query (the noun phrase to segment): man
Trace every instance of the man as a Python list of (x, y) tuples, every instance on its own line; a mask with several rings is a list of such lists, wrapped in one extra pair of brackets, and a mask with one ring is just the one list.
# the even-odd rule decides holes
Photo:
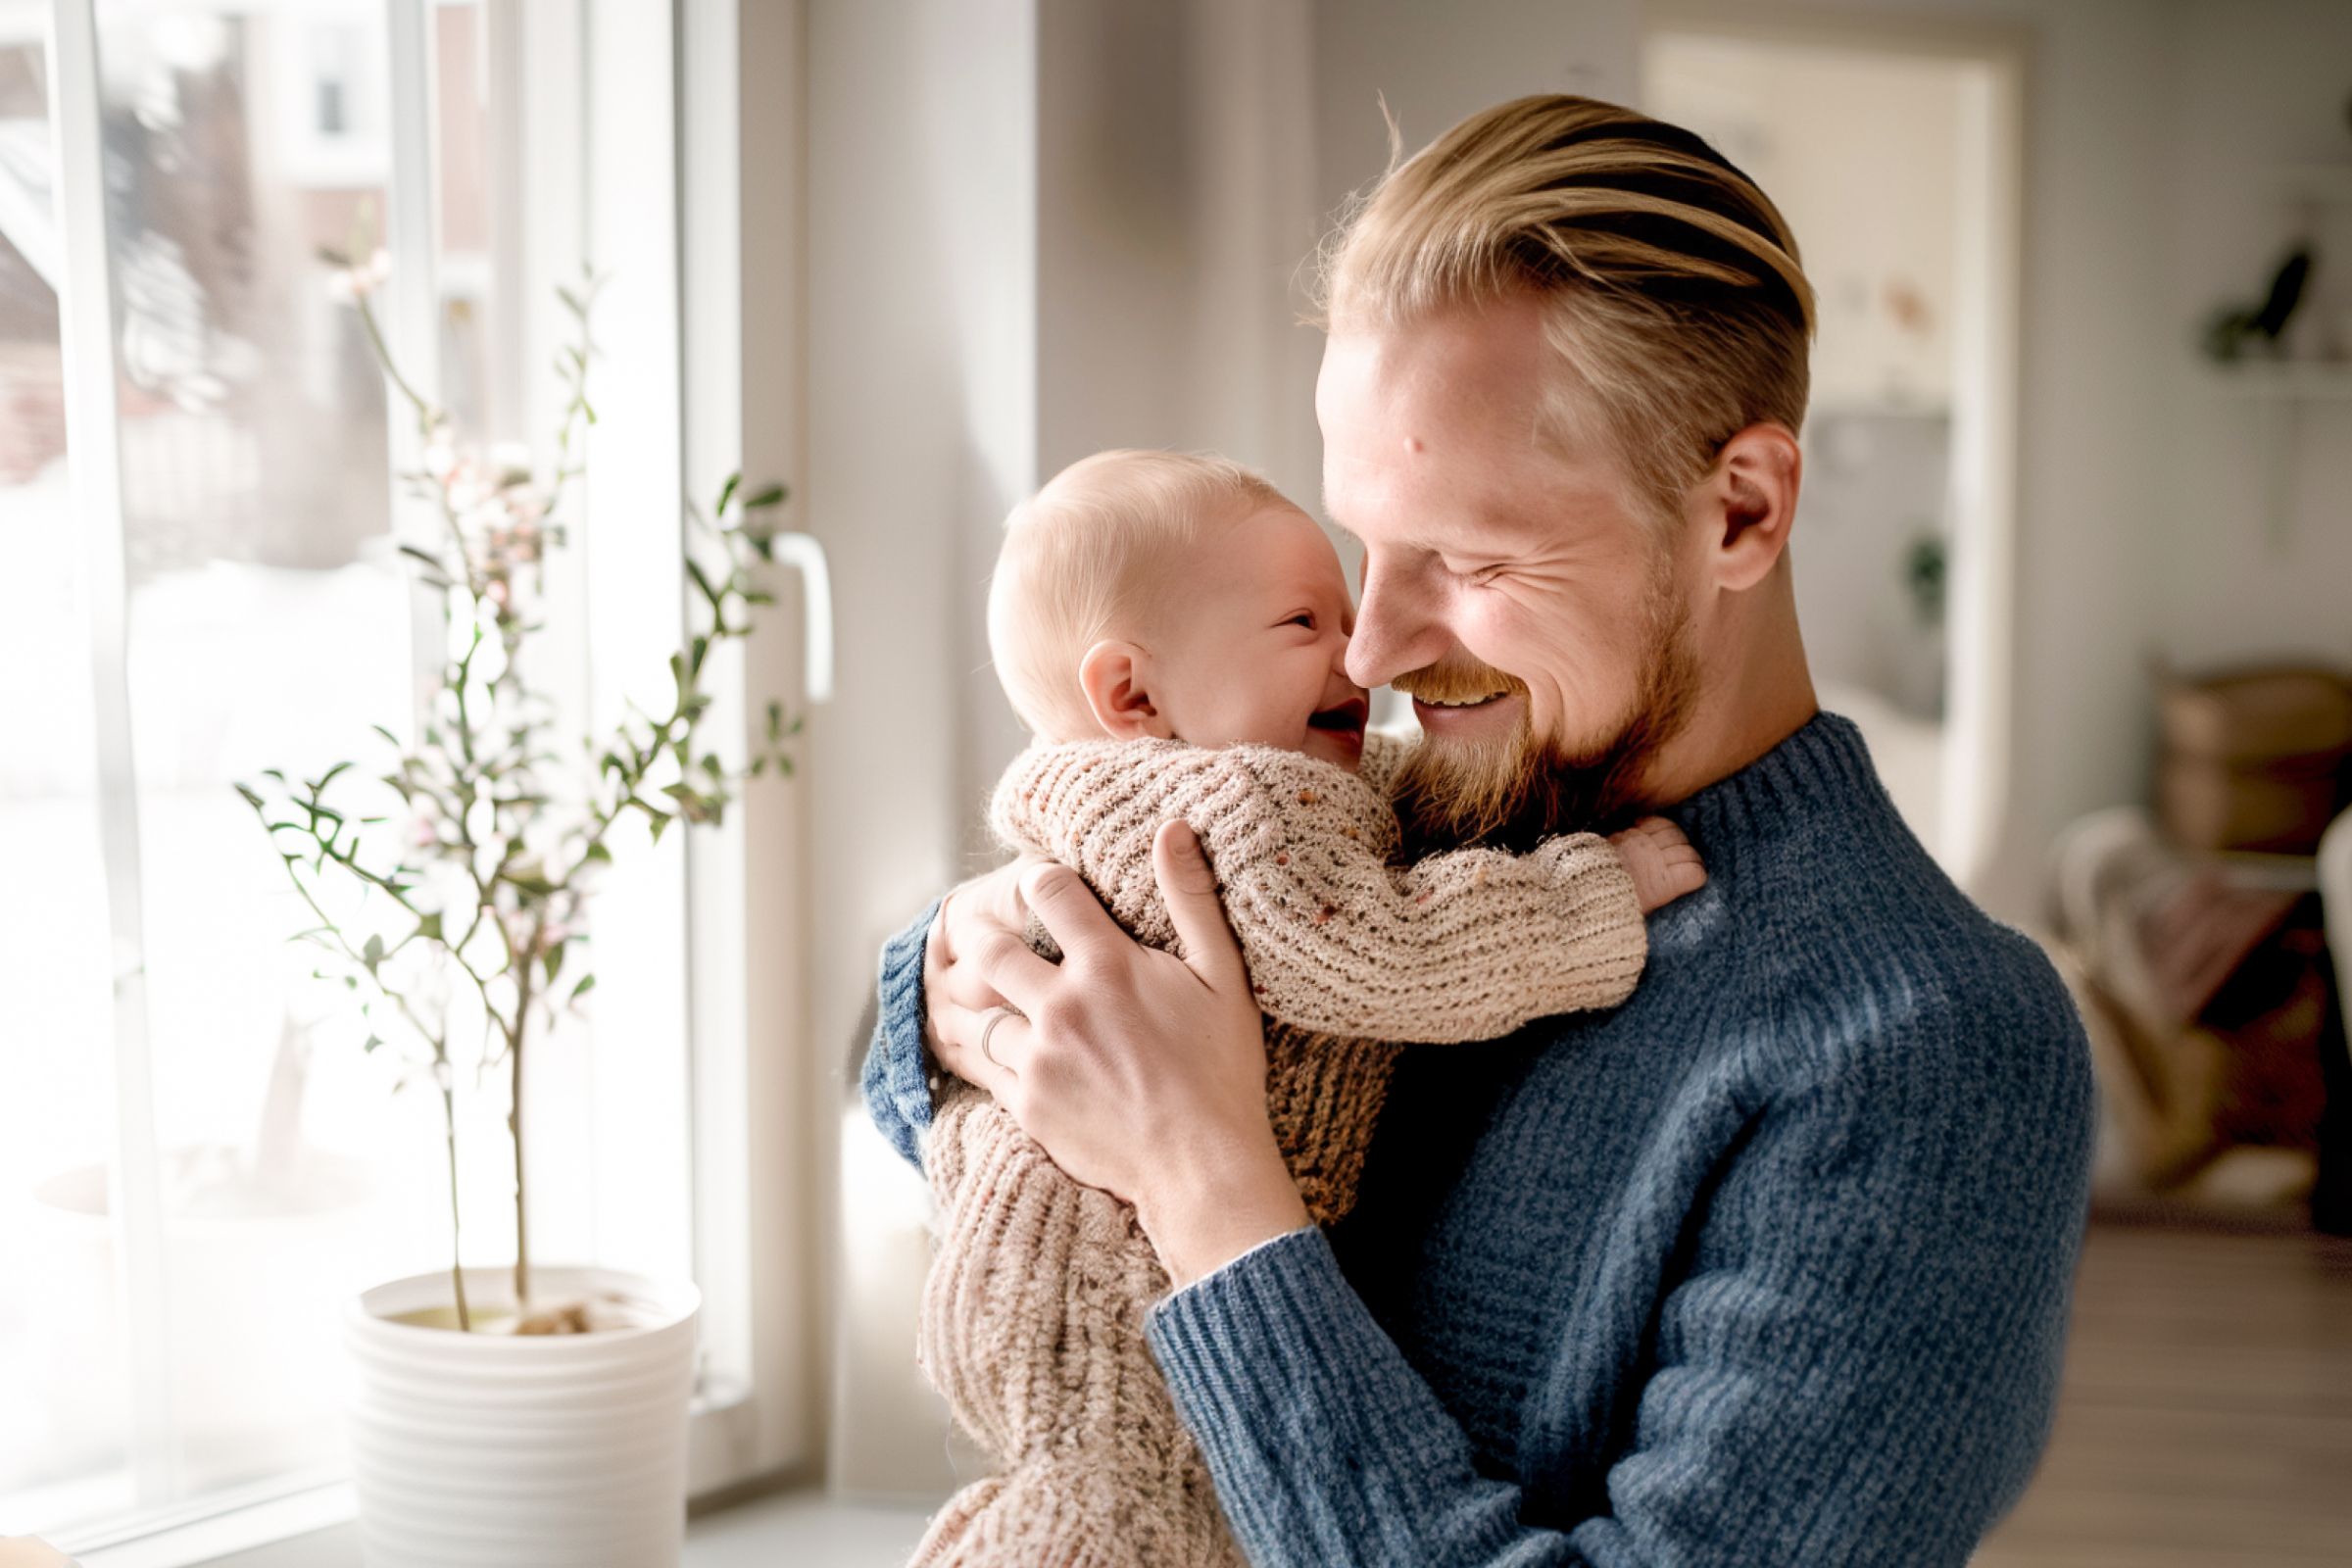
[[(1152, 1347), (1253, 1564), (1958, 1564), (2024, 1488), (2047, 1430), (2085, 1200), (2092, 1094), (2080, 1023), (2047, 961), (1962, 898), (1898, 820), (1851, 725), (1817, 710), (1795, 620), (1788, 546), (1798, 492), (1812, 297), (1781, 215), (1744, 176), (1690, 133), (1589, 99), (1544, 96), (1478, 114), (1391, 174), (1341, 235), (1328, 270), (1327, 350), (1318, 391), (1328, 510), (1366, 553), (1350, 675), (1411, 694), (1428, 739), (1398, 803), (1419, 839), (1510, 844), (1663, 808), (1705, 858), (1709, 886), (1650, 918), (1651, 963), (1634, 999), (1614, 1014), (1546, 1021), (1500, 1046), (1410, 1052), (1394, 1087), (1358, 1209), (1332, 1237), (1308, 1226), (1266, 1125), (1259, 1017), (1203, 862), (1180, 823), (1161, 830), (1156, 866), (1186, 956), (1137, 948), (1062, 867), (1014, 867), (961, 890), (884, 951), (883, 1020), (866, 1072), (876, 1118), (909, 1155), (930, 1109), (924, 1053), (996, 1095), (1070, 1175), (1130, 1200), (1176, 1285), (1149, 1318)], [(1006, 920), (1013, 880), (1067, 956), (1043, 979)]]

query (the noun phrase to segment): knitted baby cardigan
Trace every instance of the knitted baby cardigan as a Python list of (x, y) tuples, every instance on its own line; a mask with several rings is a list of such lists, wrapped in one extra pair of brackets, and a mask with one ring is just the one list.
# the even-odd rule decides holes
[[(1152, 867), (1152, 841), (1161, 821), (1182, 816), (1200, 835), (1268, 1021), (1268, 1111), (1311, 1215), (1326, 1223), (1349, 1210), (1396, 1048), (1388, 1041), (1452, 1042), (1500, 1036), (1535, 1017), (1622, 1002), (1642, 963), (1643, 928), (1630, 880), (1607, 842), (1586, 834), (1550, 840), (1527, 856), (1465, 850), (1392, 867), (1399, 834), (1385, 792), (1401, 745), (1374, 735), (1359, 775), (1292, 752), (1253, 745), (1215, 750), (1157, 740), (1033, 747), (1006, 773), (993, 800), (992, 823), (1007, 847), (1051, 857), (1079, 870), (1120, 922), (1146, 944), (1177, 945)], [(1066, 1178), (1000, 1106), (970, 1085), (955, 1085), (941, 1102), (924, 1159), (940, 1206), (939, 1245), (921, 1311), (917, 1357), (966, 1429), (1006, 1462), (1005, 1471), (962, 1490), (934, 1520), (914, 1562), (973, 1568), (1208, 1568), (1239, 1563), (1200, 1451), (1176, 1414), (1144, 1339), (1144, 1315), (1169, 1284), (1127, 1205)]]
[[(1653, 913), (1641, 989), (1617, 1010), (1544, 1021), (1481, 1050), (1403, 1053), (1357, 1207), (1342, 1224), (1279, 1237), (1160, 1300), (1147, 1322), (1156, 1361), (1208, 1460), (1221, 1505), (1254, 1568), (1956, 1568), (2028, 1481), (2047, 1431), (2086, 1198), (2094, 1104), (2088, 1051), (2064, 986), (2034, 944), (1984, 915), (1940, 871), (1888, 802), (1854, 725), (1823, 713), (1754, 763), (1667, 809), (1705, 859), (1707, 887)], [(933, 1109), (921, 1042), (925, 914), (885, 946), (865, 1099), (885, 1136), (910, 1160)]]

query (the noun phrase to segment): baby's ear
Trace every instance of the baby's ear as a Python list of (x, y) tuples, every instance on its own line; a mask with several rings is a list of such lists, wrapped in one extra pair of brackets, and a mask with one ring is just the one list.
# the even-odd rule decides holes
[(1103, 734), (1113, 739), (1169, 738), (1172, 733), (1166, 719), (1153, 703), (1147, 687), (1148, 657), (1142, 649), (1131, 643), (1106, 640), (1093, 644), (1081, 661), (1079, 679), (1094, 719)]

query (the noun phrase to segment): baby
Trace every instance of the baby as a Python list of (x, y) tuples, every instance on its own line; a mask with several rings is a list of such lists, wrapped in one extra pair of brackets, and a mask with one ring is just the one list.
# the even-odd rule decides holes
[[(1399, 1042), (1455, 1043), (1502, 1037), (1534, 1018), (1622, 1002), (1645, 956), (1643, 914), (1703, 881), (1695, 855), (1672, 824), (1653, 819), (1614, 838), (1563, 835), (1523, 856), (1466, 849), (1396, 865), (1399, 832), (1386, 794), (1406, 745), (1366, 730), (1367, 697), (1343, 668), (1353, 612), (1339, 559), (1319, 527), (1258, 476), (1221, 460), (1112, 451), (1076, 463), (1011, 515), (991, 591), (988, 630), (1002, 684), (1035, 741), (997, 786), (991, 820), (1006, 845), (1074, 866), (1138, 940), (1172, 949), (1176, 938), (1152, 873), (1151, 844), (1160, 822), (1180, 815), (1199, 833), (1267, 1019), (1269, 1117), (1310, 1215), (1326, 1224), (1349, 1210)], [(984, 1093), (956, 1082), (942, 1097), (923, 1154), (941, 1212), (938, 1251), (925, 1290), (917, 1353), (960, 1422), (1007, 1467), (958, 1493), (933, 1521), (914, 1562), (967, 1568), (1241, 1568), (1204, 1467), (1151, 1360), (1142, 1320), (1168, 1284), (1131, 1208), (1069, 1180)], [(1040, 926), (1030, 941), (1054, 956)]]

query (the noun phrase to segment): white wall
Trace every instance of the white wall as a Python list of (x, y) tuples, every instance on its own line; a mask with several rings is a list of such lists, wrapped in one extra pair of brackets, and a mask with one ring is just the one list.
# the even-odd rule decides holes
[[(1812, 409), (1942, 409), (1949, 402), (1955, 291), (1954, 233), (1965, 120), (1963, 63), (1939, 59), (1676, 33), (1661, 37), (1642, 51), (1642, 108), (1703, 135), (1764, 189), (1800, 238), (1800, 252), (1817, 295), (1817, 333), (1810, 364)], [(1922, 310), (1915, 321), (1898, 315), (1887, 289), (1898, 283), (1914, 293)]]
[[(2242, 416), (2191, 394), (2194, 329), (2213, 294), (2258, 292), (2278, 232), (2216, 198), (2274, 158), (2352, 155), (2341, 129), (2352, 14), (2340, 6), (2251, 0), (2152, 4), (2130, 0), (1884, 0), (1876, 12), (1976, 18), (2018, 25), (2030, 39), (2018, 560), (2017, 725), (2010, 818), (1983, 894), (1998, 912), (2028, 918), (2040, 912), (2045, 847), (2066, 821), (2100, 805), (2145, 798), (2152, 726), (2144, 660), (2161, 649), (2189, 660), (2315, 645), (2346, 656), (2352, 560), (2340, 510), (2306, 467), (2301, 515), (2286, 553), (2266, 557), (2257, 452), (2243, 439)], [(2345, 432), (2340, 407), (2306, 410), (2305, 465)]]
[[(2331, 0), (2197, 0), (2180, 8), (2167, 95), (2176, 108), (2166, 156), (2175, 162), (2173, 198), (2161, 241), (2166, 265), (2160, 336), (2168, 357), (2167, 418), (2150, 447), (2164, 459), (2165, 506), (2144, 524), (2157, 570), (2147, 644), (2184, 664), (2300, 652), (2352, 660), (2352, 398), (2272, 408), (2217, 394), (2197, 372), (2194, 330), (2217, 301), (2258, 300), (2304, 217), (2312, 218), (2319, 261), (2304, 310), (2289, 329), (2300, 351), (2316, 351), (2324, 335), (2352, 355), (2352, 130), (2345, 119), (2352, 92), (2352, 6)], [(2308, 161), (2336, 167), (2340, 204), (2305, 215), (2276, 174), (2280, 165)]]
[[(804, 751), (812, 859), (811, 1020), (816, 1051), (845, 1098), (862, 1038), (880, 942), (965, 871), (965, 831), (980, 809), (967, 760), (979, 742), (974, 704), (995, 695), (974, 656), (982, 550), (1010, 502), (1035, 484), (1036, 13), (1030, 0), (929, 0), (906, 4), (808, 0), (807, 39), (808, 461), (804, 517), (831, 553), (839, 641), (836, 702), (812, 714)], [(937, 1407), (913, 1365), (913, 1280), (920, 1280), (922, 1232), (905, 1225), (913, 1176), (854, 1121), (845, 1162), (843, 1275), (829, 1468), (837, 1486), (856, 1494), (937, 1487), (947, 1479)]]

